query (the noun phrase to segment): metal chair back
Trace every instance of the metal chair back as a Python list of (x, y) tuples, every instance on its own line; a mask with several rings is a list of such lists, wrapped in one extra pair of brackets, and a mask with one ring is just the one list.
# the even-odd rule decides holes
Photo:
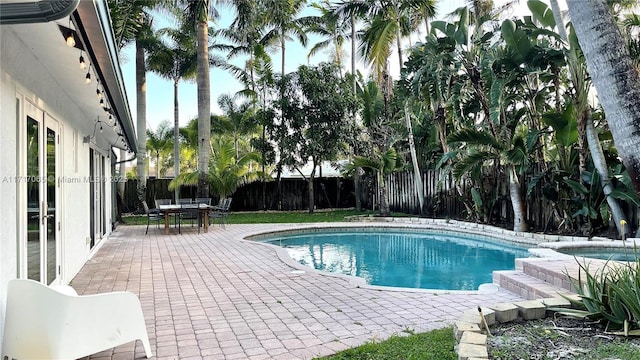
[(200, 204), (212, 205), (211, 204), (211, 198), (196, 198), (195, 203)]
[(172, 201), (171, 199), (155, 199), (156, 207), (159, 207), (161, 205), (171, 205)]

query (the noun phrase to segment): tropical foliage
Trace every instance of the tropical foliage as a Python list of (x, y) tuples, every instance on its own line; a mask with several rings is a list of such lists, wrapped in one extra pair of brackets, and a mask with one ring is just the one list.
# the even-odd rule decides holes
[[(589, 263), (585, 261), (579, 263), (578, 278), (569, 277), (572, 281), (572, 285), (580, 299), (569, 298), (573, 309), (555, 309), (561, 313), (576, 317), (606, 322), (607, 329), (616, 331), (621, 335), (627, 336), (632, 335), (640, 335), (640, 260), (638, 253), (637, 244), (633, 243), (632, 247), (624, 249), (628, 261), (624, 262), (608, 261), (596, 270), (592, 270)], [(622, 220), (621, 224), (623, 228), (626, 221)]]
[(313, 212), (314, 206), (314, 180), (317, 167), (324, 161), (336, 160), (339, 154), (343, 154), (345, 149), (344, 144), (351, 133), (350, 124), (348, 120), (349, 110), (357, 104), (351, 91), (349, 82), (339, 76), (337, 66), (325, 62), (316, 67), (301, 66), (298, 71), (283, 78), (284, 100), (274, 103), (280, 108), (281, 118), (277, 120), (278, 124), (274, 129), (280, 136), (277, 143), (280, 150), (280, 164), (297, 170), (306, 178), (300, 170), (306, 163), (311, 163), (312, 169), (307, 179), (309, 199), (309, 212)]
[[(228, 139), (219, 137), (212, 140), (213, 153), (212, 159), (207, 176), (213, 193), (219, 198), (226, 198), (231, 196), (239, 186), (247, 182), (257, 179), (261, 174), (249, 166), (250, 162), (259, 162), (259, 155), (254, 152), (247, 153), (239, 158), (234, 157), (235, 150), (232, 142)], [(182, 185), (197, 185), (202, 176), (199, 171), (182, 173), (169, 183), (169, 189), (172, 190)]]
[[(259, 171), (264, 179), (277, 178), (286, 167), (297, 168), (308, 162), (348, 160), (347, 174), (373, 182), (376, 189), (375, 202), (383, 214), (389, 213), (387, 186), (390, 172), (412, 171), (418, 184), (422, 173), (440, 171), (438, 189), (453, 188), (466, 206), (462, 218), (489, 223), (509, 223), (515, 231), (539, 230), (591, 234), (633, 214), (639, 203), (636, 189), (640, 188), (632, 165), (639, 148), (634, 145), (619, 152), (620, 123), (593, 95), (587, 49), (581, 48), (581, 31), (554, 9), (558, 2), (527, 1), (530, 16), (508, 18), (501, 17), (513, 2), (497, 8), (491, 0), (475, 0), (434, 21), (438, 1), (379, 0), (311, 1), (246, 0), (232, 1), (163, 1), (159, 3), (176, 6), (187, 15), (180, 24), (181, 41), (168, 29), (159, 34), (167, 50), (189, 50), (178, 58), (169, 56), (156, 67), (154, 59), (164, 59), (149, 46), (148, 68), (175, 79), (196, 79), (199, 90), (199, 114), (190, 124), (175, 131), (172, 144), (181, 150), (166, 158), (175, 159), (182, 183), (193, 183), (182, 171), (201, 176), (199, 186), (211, 181), (218, 194), (233, 192), (218, 177), (238, 178), (231, 183), (250, 182)], [(598, 9), (618, 22), (609, 22), (621, 32), (616, 47), (637, 73), (639, 21), (631, 0), (591, 1), (609, 5)], [(207, 108), (209, 67), (216, 65), (228, 71), (244, 85), (243, 91), (218, 98), (223, 114), (212, 116)], [(287, 46), (293, 39), (303, 45), (310, 44), (309, 57), (328, 49), (330, 63), (318, 67), (304, 66), (286, 74)], [(113, 11), (119, 39), (133, 39), (140, 27), (124, 6)], [(214, 6), (226, 7), (235, 14), (228, 28), (218, 28)], [(366, 77), (356, 71), (356, 59), (364, 63), (372, 75)], [(422, 209), (426, 215), (437, 214), (439, 204)], [(190, 71), (177, 72), (178, 65), (189, 59)], [(274, 69), (271, 56), (280, 56), (280, 69)], [(133, 0), (126, 5), (148, 14)], [(391, 73), (390, 63), (400, 68), (400, 76)], [(343, 64), (347, 55), (353, 60), (349, 69)], [(424, 198), (416, 185), (416, 197)], [(351, 52), (342, 48), (350, 41)], [(265, 209), (275, 205), (263, 203)]]

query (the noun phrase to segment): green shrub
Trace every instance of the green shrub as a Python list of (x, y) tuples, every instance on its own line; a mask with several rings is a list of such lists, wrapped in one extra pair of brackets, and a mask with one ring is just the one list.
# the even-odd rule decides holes
[(605, 321), (608, 329), (615, 330), (622, 330), (621, 333), (625, 335), (640, 335), (640, 274), (639, 270), (640, 260), (637, 255), (637, 250), (634, 246), (635, 260), (627, 262), (619, 262), (607, 261), (603, 267), (595, 271), (590, 271), (588, 261), (578, 262), (580, 267), (577, 279), (571, 278), (572, 286), (580, 297), (578, 301), (569, 299), (572, 303), (574, 309), (555, 309), (560, 313), (577, 317)]

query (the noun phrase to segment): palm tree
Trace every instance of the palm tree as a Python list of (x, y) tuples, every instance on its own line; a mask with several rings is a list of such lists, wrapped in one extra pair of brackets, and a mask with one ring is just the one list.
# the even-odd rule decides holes
[(514, 225), (513, 230), (519, 232), (529, 231), (526, 220), (526, 209), (520, 183), (520, 179), (529, 165), (529, 153), (535, 144), (527, 140), (528, 136), (517, 135), (510, 139), (506, 138), (498, 139), (486, 132), (468, 128), (463, 128), (452, 133), (448, 138), (449, 143), (464, 143), (469, 149), (454, 166), (453, 173), (456, 178), (460, 178), (464, 175), (471, 172), (479, 173), (483, 164), (487, 162), (504, 163), (507, 167), (509, 189), (514, 215)]
[(156, 164), (156, 177), (161, 178), (161, 163), (160, 159), (161, 155), (169, 151), (172, 146), (172, 130), (169, 125), (169, 121), (163, 121), (158, 126), (155, 132), (147, 130), (146, 135), (147, 137), (146, 146), (149, 152), (155, 156)]
[[(553, 11), (553, 22), (548, 18), (548, 24), (551, 27), (556, 26), (559, 36), (569, 47), (566, 52), (568, 67), (569, 65), (569, 79), (573, 84), (574, 93), (572, 97), (579, 124), (584, 124), (586, 139), (588, 146), (592, 161), (600, 177), (603, 191), (616, 227), (621, 235), (622, 227), (621, 222), (624, 218), (624, 213), (617, 200), (612, 196), (610, 196), (613, 191), (610, 180), (605, 156), (593, 123), (592, 112), (588, 100), (588, 94), (591, 84), (586, 73), (586, 66), (582, 54), (575, 41), (570, 41), (565, 29), (563, 17), (558, 4), (557, 0), (551, 0), (550, 4)], [(534, 6), (531, 1), (529, 5), (537, 19), (544, 18), (544, 14), (548, 9), (546, 4), (536, 1)]]
[(325, 39), (315, 44), (310, 50), (307, 57), (310, 58), (322, 50), (333, 48), (334, 56), (340, 72), (340, 76), (342, 76), (342, 60), (343, 52), (342, 47), (346, 39), (350, 38), (351, 29), (351, 22), (349, 18), (342, 17), (337, 13), (331, 10), (329, 0), (323, 0), (321, 4), (313, 2), (312, 6), (320, 11), (321, 16), (314, 18), (314, 22), (309, 28), (309, 32), (317, 34), (325, 38)]
[[(212, 143), (213, 153), (212, 162), (208, 172), (205, 176), (207, 176), (214, 193), (221, 198), (226, 198), (232, 195), (240, 185), (253, 180), (260, 176), (260, 173), (250, 170), (249, 163), (253, 161), (259, 161), (259, 154), (255, 152), (250, 152), (245, 154), (239, 158), (234, 157), (235, 152), (233, 142), (219, 135)], [(202, 176), (199, 169), (193, 172), (184, 172), (170, 182), (169, 189), (173, 190), (182, 185), (194, 185), (199, 183), (199, 180)]]
[(218, 104), (220, 108), (227, 115), (225, 120), (220, 124), (226, 134), (230, 134), (233, 138), (235, 153), (235, 157), (239, 158), (239, 144), (242, 136), (252, 133), (255, 128), (253, 112), (251, 108), (251, 104), (246, 102), (239, 105), (235, 103), (235, 98), (227, 94), (221, 94), (218, 99)]
[[(401, 41), (403, 36), (407, 35), (410, 31), (411, 18), (417, 13), (426, 14), (435, 14), (435, 5), (433, 0), (410, 1), (406, 0), (392, 0), (388, 1), (357, 1), (343, 2), (336, 10), (341, 13), (356, 14), (362, 18), (366, 13), (370, 18), (368, 25), (362, 35), (363, 40), (362, 52), (365, 57), (373, 66), (379, 82), (383, 80), (387, 68), (393, 42), (395, 41), (399, 62), (399, 69), (403, 68), (403, 57)], [(405, 119), (408, 132), (416, 191), (422, 209), (423, 201), (421, 172), (415, 148), (410, 114), (405, 114)], [(405, 106), (405, 111), (410, 107)]]
[(298, 17), (306, 4), (306, 0), (263, 0), (263, 9), (269, 14), (265, 24), (272, 29), (266, 33), (260, 41), (260, 43), (266, 46), (272, 45), (277, 42), (281, 50), (281, 75), (285, 76), (285, 64), (286, 42), (291, 39), (291, 35), (295, 36), (302, 45), (306, 47), (308, 39), (305, 30), (305, 26), (310, 25), (311, 17), (301, 18)]
[(362, 149), (370, 155), (359, 156), (355, 156), (351, 163), (353, 167), (351, 174), (359, 168), (369, 169), (376, 171), (377, 177), (381, 215), (386, 216), (390, 214), (388, 199), (388, 190), (385, 183), (384, 176), (398, 170), (402, 167), (401, 157), (397, 156), (394, 145), (400, 138), (391, 125), (388, 116), (384, 96), (375, 81), (369, 81), (363, 88), (358, 90), (358, 96), (362, 103), (361, 115), (364, 128), (367, 133), (367, 137), (366, 141), (371, 145), (370, 149)]
[(362, 40), (361, 51), (369, 63), (373, 65), (375, 73), (381, 76), (386, 68), (394, 41), (398, 54), (399, 65), (401, 69), (403, 65), (402, 44), (401, 46), (402, 37), (408, 35), (411, 29), (411, 20), (417, 12), (422, 11), (426, 14), (435, 13), (435, 5), (433, 0), (378, 0), (374, 1), (358, 0), (354, 1), (344, 1), (338, 4), (336, 9), (338, 13), (353, 15), (357, 17), (367, 19), (367, 25), (362, 34)]
[(235, 11), (236, 16), (228, 29), (220, 29), (217, 34), (232, 42), (234, 45), (221, 45), (221, 49), (228, 49), (227, 59), (231, 59), (239, 55), (249, 55), (249, 59), (246, 62), (244, 71), (230, 67), (230, 70), (236, 70), (235, 75), (246, 85), (252, 99), (256, 100), (255, 67), (255, 63), (259, 45), (259, 41), (262, 36), (262, 28), (266, 19), (265, 13), (260, 11), (260, 0), (239, 0), (230, 2)]
[(425, 29), (425, 34), (429, 35), (430, 29), (429, 22), (435, 17), (436, 13), (436, 0), (431, 0), (429, 1), (420, 1), (412, 7), (413, 22), (416, 23), (420, 20), (424, 21)]
[[(358, 12), (357, 7), (345, 6), (346, 2), (343, 2), (334, 7), (332, 11), (343, 20), (348, 20), (351, 32), (350, 36), (351, 40), (351, 65), (352, 85), (352, 89), (354, 96), (357, 96), (357, 81), (358, 77), (356, 75), (356, 49), (357, 45), (356, 26), (359, 19), (365, 16), (362, 12)], [(361, 211), (362, 207), (360, 169), (356, 169), (353, 176), (356, 211)], [(358, 139), (353, 139), (350, 150), (350, 157), (358, 153)], [(359, 127), (357, 117), (357, 109), (354, 108), (352, 118), (353, 116), (353, 128), (356, 129)], [(354, 3), (354, 1), (350, 1), (350, 3)]]
[(386, 185), (385, 176), (390, 174), (398, 170), (402, 169), (403, 165), (401, 157), (397, 155), (396, 151), (393, 147), (389, 147), (386, 151), (382, 152), (380, 149), (376, 148), (370, 157), (360, 156), (354, 157), (353, 161), (347, 164), (345, 168), (346, 172), (353, 172), (355, 169), (360, 168), (371, 170), (376, 173), (378, 189), (380, 212), (381, 216), (390, 216), (390, 209), (388, 195), (388, 190)]
[(177, 7), (181, 7), (186, 17), (186, 22), (195, 28), (196, 38), (197, 64), (197, 76), (198, 120), (198, 167), (201, 176), (198, 185), (197, 196), (205, 198), (209, 196), (209, 180), (206, 175), (208, 171), (210, 155), (210, 148), (211, 130), (210, 117), (211, 113), (210, 106), (210, 78), (209, 69), (210, 65), (209, 54), (209, 20), (215, 20), (218, 16), (218, 11), (214, 8), (212, 0), (173, 0), (173, 5)]
[[(178, 87), (181, 79), (194, 79), (197, 73), (197, 55), (195, 46), (195, 31), (190, 27), (183, 23), (179, 29), (164, 28), (159, 31), (160, 35), (171, 40), (171, 44), (168, 45), (163, 42), (158, 42), (157, 46), (152, 49), (147, 60), (149, 69), (157, 73), (162, 77), (172, 80), (174, 88), (174, 126), (173, 130), (174, 158), (174, 176), (178, 176), (180, 172), (179, 111), (178, 96)], [(180, 198), (177, 190), (175, 196), (176, 201)]]
[(637, 130), (640, 126), (640, 76), (635, 68), (628, 49), (613, 16), (610, 11), (605, 0), (567, 0), (570, 17), (587, 63), (588, 68), (597, 91), (600, 102), (603, 107), (618, 151), (633, 182), (636, 192), (640, 193), (640, 151), (638, 147), (640, 140), (640, 134)]
[(155, 41), (151, 28), (152, 18), (146, 11), (160, 4), (158, 0), (109, 0), (108, 4), (113, 25), (114, 34), (119, 48), (122, 48), (131, 42), (135, 40), (136, 82), (136, 95), (138, 148), (137, 159), (137, 190), (140, 201), (146, 199), (146, 166), (144, 166), (146, 153), (146, 81), (145, 54), (145, 48)]

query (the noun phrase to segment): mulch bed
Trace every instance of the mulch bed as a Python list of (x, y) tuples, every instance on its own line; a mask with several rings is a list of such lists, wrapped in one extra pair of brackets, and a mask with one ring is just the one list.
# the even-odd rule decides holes
[[(508, 323), (494, 325), (490, 328), (492, 335), (488, 339), (488, 348), (490, 359), (510, 360), (525, 359), (535, 360), (576, 359), (595, 359), (589, 352), (606, 344), (623, 343), (639, 355), (632, 359), (640, 359), (640, 338), (618, 336), (605, 332), (605, 328), (598, 322), (588, 321), (567, 317), (557, 317), (528, 321), (520, 320)], [(627, 357), (620, 360), (632, 360)], [(618, 359), (616, 356), (608, 359)]]

